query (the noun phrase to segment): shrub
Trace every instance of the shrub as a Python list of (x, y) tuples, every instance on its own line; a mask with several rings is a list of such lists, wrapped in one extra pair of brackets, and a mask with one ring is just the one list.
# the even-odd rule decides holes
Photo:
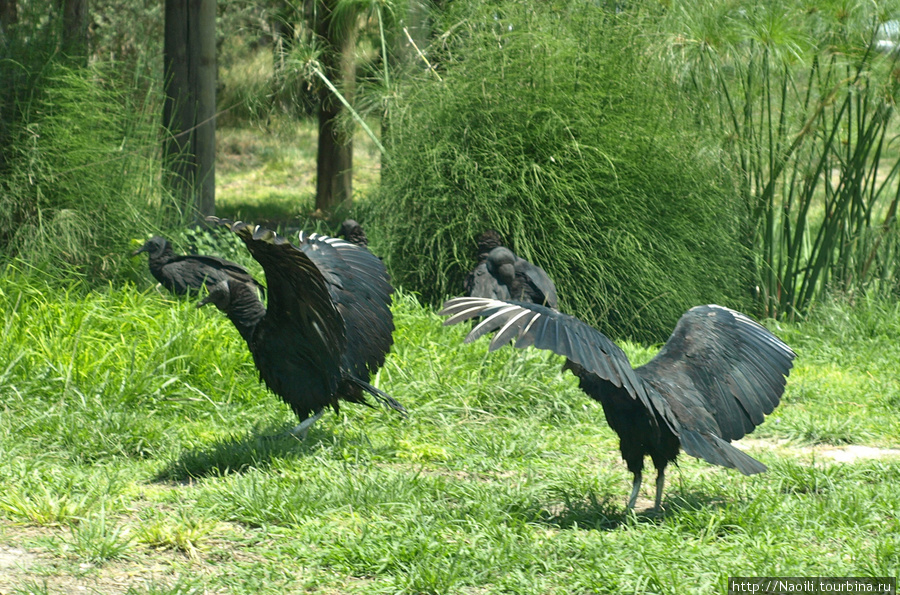
[(432, 303), (461, 292), (463, 276), (474, 264), (475, 238), (484, 228), (497, 228), (514, 251), (547, 269), (558, 285), (562, 309), (595, 324), (608, 333), (642, 340), (663, 341), (685, 308), (712, 301), (742, 307), (746, 256), (739, 242), (743, 213), (728, 175), (720, 167), (716, 145), (703, 138), (684, 114), (664, 75), (649, 66), (638, 15), (602, 10), (594, 3), (574, 1), (566, 5), (460, 2), (448, 7), (438, 62), (441, 81), (429, 73), (413, 78), (391, 115), (385, 136), (389, 154), (379, 195), (362, 207), (374, 239), (397, 282)]
[(130, 238), (146, 236), (147, 230), (172, 213), (160, 198), (158, 149), (152, 111), (133, 104), (131, 95), (121, 89), (113, 71), (107, 67), (71, 68), (50, 60), (30, 80), (30, 94), (13, 98), (18, 104), (4, 150), (3, 177), (0, 187), (0, 242), (6, 262), (16, 258), (53, 277), (76, 275), (96, 280), (110, 279), (128, 253)]

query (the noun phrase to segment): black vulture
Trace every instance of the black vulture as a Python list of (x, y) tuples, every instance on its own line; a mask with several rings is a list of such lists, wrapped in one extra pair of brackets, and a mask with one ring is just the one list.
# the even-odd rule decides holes
[(464, 283), (466, 296), (528, 302), (547, 306), (554, 309), (558, 308), (558, 303), (555, 285), (543, 269), (519, 257), (501, 244), (499, 233), (494, 230), (487, 230), (478, 239), (478, 264), (467, 276)]
[(176, 255), (168, 241), (160, 236), (154, 236), (140, 248), (131, 253), (132, 257), (147, 251), (149, 258), (149, 266), (151, 273), (159, 283), (177, 295), (183, 295), (189, 292), (196, 293), (206, 286), (210, 286), (229, 279), (253, 287), (263, 295), (265, 288), (259, 283), (240, 265), (214, 256), (194, 255)]
[(368, 247), (367, 237), (361, 225), (356, 221), (352, 219), (348, 219), (343, 221), (337, 235), (340, 237), (353, 244), (364, 247)]
[(301, 422), (291, 433), (303, 436), (329, 405), (338, 412), (340, 400), (369, 405), (363, 393), (368, 393), (384, 404), (405, 415), (405, 410), (398, 402), (368, 382), (370, 377), (383, 363), (392, 343), (393, 322), (390, 307), (393, 290), (383, 262), (365, 249), (337, 238), (300, 232), (298, 248), (273, 231), (246, 223), (208, 217), (207, 221), (226, 226), (244, 241), (252, 255), (264, 268), (268, 287), (267, 306), (244, 284), (226, 280), (210, 288), (210, 293), (197, 307), (212, 303), (228, 316), (248, 345), (262, 381), (290, 406)]
[(641, 484), (644, 456), (649, 455), (658, 472), (654, 511), (660, 508), (666, 465), (677, 457), (681, 447), (687, 454), (749, 475), (766, 471), (766, 467), (729, 443), (752, 431), (779, 403), (795, 354), (789, 347), (763, 327), (738, 311), (715, 305), (696, 306), (684, 313), (661, 351), (647, 364), (633, 370), (624, 352), (608, 338), (579, 319), (542, 306), (480, 298), (456, 298), (446, 302), (441, 314), (450, 316), (444, 324), (454, 324), (477, 316), (484, 319), (465, 337), (467, 343), (495, 330), (489, 349), (493, 351), (516, 338), (515, 346), (547, 349), (567, 358), (564, 369), (570, 369), (579, 379), (579, 386), (592, 398), (601, 403), (608, 423), (620, 438), (620, 452), (635, 480), (627, 506), (633, 509)]

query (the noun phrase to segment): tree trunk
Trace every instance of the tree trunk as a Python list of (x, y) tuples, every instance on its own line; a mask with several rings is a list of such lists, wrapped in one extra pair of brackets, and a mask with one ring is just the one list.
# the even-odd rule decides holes
[(198, 206), (200, 219), (215, 214), (215, 152), (216, 114), (216, 0), (192, 0), (191, 5), (193, 22), (197, 23), (196, 36), (190, 40), (192, 69), (191, 76), (196, 87), (197, 105), (195, 140), (195, 153), (197, 161), (197, 179), (200, 185)]
[(163, 122), (169, 133), (163, 145), (167, 187), (180, 199), (183, 212), (193, 214), (195, 221), (202, 224), (204, 216), (215, 214), (215, 95), (216, 77), (215, 28), (216, 0), (165, 0), (164, 57), (165, 96)]
[(87, 65), (88, 49), (88, 0), (61, 0), (60, 5), (62, 12), (63, 27), (62, 36), (62, 50), (64, 54), (81, 65)]
[(9, 26), (17, 23), (18, 19), (17, 0), (0, 0), (0, 35), (5, 35)]
[[(322, 87), (319, 93), (319, 130), (317, 160), (317, 176), (316, 209), (329, 219), (339, 211), (348, 211), (352, 204), (352, 126), (343, 120), (345, 108), (338, 98), (326, 87)], [(355, 84), (356, 66), (354, 55), (357, 29), (355, 18), (343, 23), (333, 23), (331, 17), (335, 2), (329, 1), (318, 7), (315, 28), (317, 34), (325, 43), (326, 48), (321, 59), (323, 73), (341, 92), (348, 101), (352, 101)]]

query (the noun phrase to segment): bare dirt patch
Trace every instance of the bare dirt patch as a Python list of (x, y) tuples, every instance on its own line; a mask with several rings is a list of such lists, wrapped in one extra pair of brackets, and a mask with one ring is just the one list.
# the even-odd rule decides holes
[(0, 545), (0, 582), (5, 574), (9, 572), (22, 571), (27, 570), (28, 567), (35, 562), (37, 556), (21, 548)]
[(732, 444), (743, 450), (770, 450), (782, 455), (798, 458), (811, 458), (815, 460), (827, 459), (841, 463), (852, 463), (864, 460), (877, 460), (900, 457), (900, 449), (875, 447), (859, 445), (797, 445), (784, 440), (745, 438)]

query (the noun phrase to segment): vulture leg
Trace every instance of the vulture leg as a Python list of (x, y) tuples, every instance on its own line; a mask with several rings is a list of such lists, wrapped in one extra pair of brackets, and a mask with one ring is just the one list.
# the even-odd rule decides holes
[(633, 509), (635, 505), (640, 489), (642, 480), (642, 473), (638, 471), (634, 473), (633, 488), (628, 501), (627, 506), (628, 509)]
[(302, 442), (306, 437), (310, 427), (324, 415), (324, 408), (318, 410), (313, 416), (303, 421), (294, 428), (288, 432), (289, 434), (299, 438)]
[(659, 468), (656, 480), (656, 488), (655, 505), (653, 509), (654, 512), (658, 512), (660, 509), (661, 502), (664, 484), (665, 482), (665, 467)]

